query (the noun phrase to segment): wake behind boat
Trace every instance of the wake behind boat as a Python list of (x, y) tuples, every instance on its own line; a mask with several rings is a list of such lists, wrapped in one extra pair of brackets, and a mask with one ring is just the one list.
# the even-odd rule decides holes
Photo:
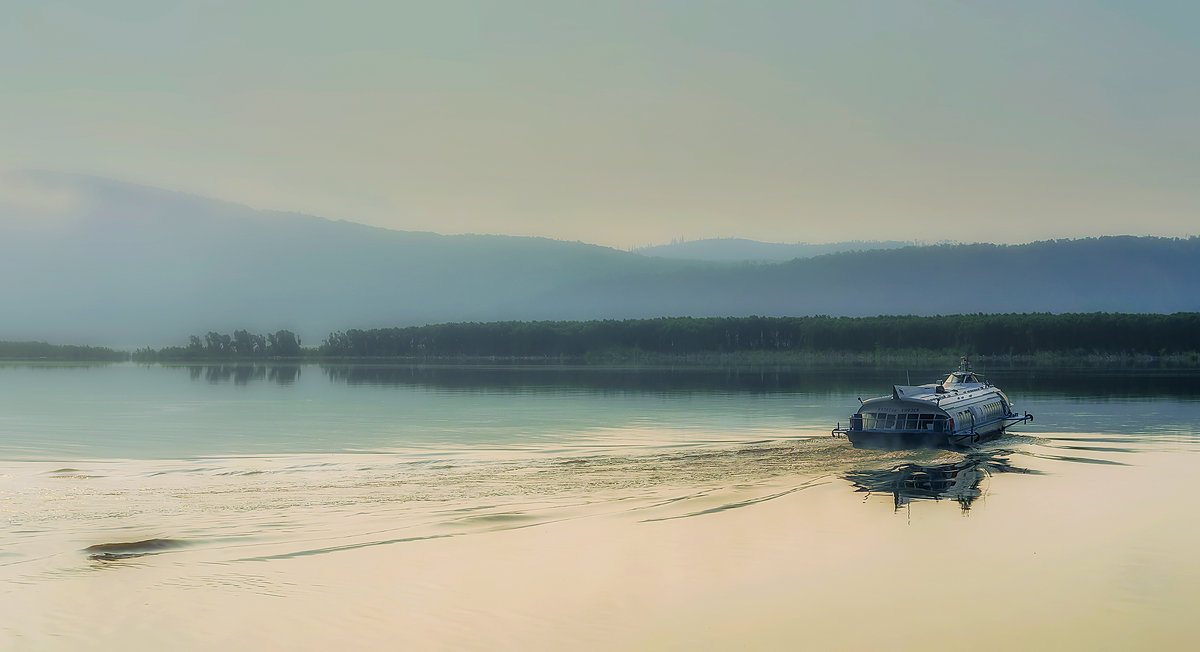
[(1017, 414), (1007, 396), (998, 388), (985, 381), (973, 371), (968, 359), (963, 357), (958, 368), (941, 382), (914, 386), (894, 385), (891, 395), (862, 401), (860, 410), (851, 416), (849, 428), (842, 428), (840, 424), (831, 432), (835, 436), (844, 435), (856, 446), (896, 448), (954, 446), (963, 446), (999, 437), (1007, 426), (1034, 420), (1029, 413)]

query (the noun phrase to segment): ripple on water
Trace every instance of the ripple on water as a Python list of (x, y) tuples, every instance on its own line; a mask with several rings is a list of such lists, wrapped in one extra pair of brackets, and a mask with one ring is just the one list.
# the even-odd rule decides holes
[(54, 479), (93, 479), (106, 477), (102, 475), (92, 474), (86, 471), (74, 468), (66, 467), (45, 472), (42, 474)]
[(132, 542), (117, 542), (96, 544), (83, 549), (89, 559), (99, 561), (117, 561), (153, 555), (188, 546), (189, 542), (178, 539), (154, 538)]

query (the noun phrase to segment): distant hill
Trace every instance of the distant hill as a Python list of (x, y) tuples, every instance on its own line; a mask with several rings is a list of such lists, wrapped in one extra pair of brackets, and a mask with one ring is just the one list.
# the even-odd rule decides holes
[(840, 253), (782, 263), (713, 268), (630, 279), (600, 279), (537, 298), (538, 305), (553, 306), (564, 316), (588, 312), (589, 304), (574, 297), (619, 296), (626, 316), (710, 314), (736, 316), (756, 314), (767, 316), (826, 314), (847, 316), (1051, 312), (1160, 312), (1195, 311), (1200, 305), (1200, 238), (1105, 237), (1074, 240), (1045, 241), (1022, 245), (941, 245), (877, 251)]
[(21, 202), (0, 202), (0, 339), (43, 339), (124, 346), (183, 343), (187, 334), (243, 328), (258, 332), (295, 330), (307, 343), (336, 329), (522, 316), (524, 306), (574, 283), (687, 269), (689, 263), (656, 260), (606, 247), (538, 238), (397, 231), (297, 214), (263, 211), (201, 197), (81, 175), (31, 172), (19, 174)]
[(672, 260), (587, 244), (536, 238), (395, 231), (302, 215), (264, 211), (193, 196), (90, 177), (48, 173), (23, 173), (20, 191), (0, 198), (0, 339), (57, 341), (118, 346), (184, 344), (188, 334), (245, 329), (255, 332), (294, 331), (310, 346), (334, 330), (462, 321), (628, 318), (678, 316), (941, 314), (983, 312), (1191, 312), (1200, 307), (1200, 240), (1118, 237), (1013, 245), (946, 245), (837, 253), (779, 263), (739, 263)]
[(737, 238), (713, 238), (634, 248), (633, 252), (648, 256), (676, 259), (717, 262), (781, 262), (833, 253), (899, 248), (918, 244), (914, 242), (884, 241), (852, 241), (822, 244), (800, 243), (773, 243)]

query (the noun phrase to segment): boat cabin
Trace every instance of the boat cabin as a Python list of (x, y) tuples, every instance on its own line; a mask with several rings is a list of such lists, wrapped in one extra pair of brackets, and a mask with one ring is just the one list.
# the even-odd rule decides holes
[(980, 383), (981, 381), (974, 373), (966, 373), (954, 372), (947, 376), (947, 378), (942, 381), (942, 386), (956, 384)]
[(947, 376), (939, 385), (937, 389), (937, 393), (945, 393), (946, 389), (955, 386), (974, 384), (982, 384), (983, 381), (974, 373), (968, 360), (963, 358), (958, 369)]

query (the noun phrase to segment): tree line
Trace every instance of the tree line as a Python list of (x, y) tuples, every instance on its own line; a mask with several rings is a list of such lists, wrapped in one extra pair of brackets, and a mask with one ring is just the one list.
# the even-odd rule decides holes
[(129, 360), (129, 353), (102, 347), (70, 345), (57, 345), (36, 341), (0, 341), (0, 360), (21, 361), (53, 361), (76, 362), (112, 362)]
[(133, 360), (139, 362), (185, 362), (210, 360), (292, 358), (302, 357), (306, 352), (302, 347), (300, 338), (290, 331), (281, 330), (263, 335), (251, 333), (245, 330), (236, 330), (230, 335), (211, 331), (202, 337), (191, 335), (187, 346), (168, 347), (156, 350), (148, 347), (135, 351), (132, 355)]
[(923, 350), (979, 355), (1025, 355), (1043, 353), (1166, 355), (1200, 351), (1200, 312), (1165, 314), (1085, 313), (1065, 314), (985, 314), (926, 316), (831, 317), (757, 317), (699, 318), (685, 317), (629, 320), (456, 323), (397, 328), (355, 329), (331, 333), (316, 351), (322, 357), (353, 358), (376, 357), (576, 357), (609, 352), (641, 352), (671, 355), (757, 351), (790, 352), (857, 352)]
[(131, 359), (141, 362), (181, 362), (280, 359), (432, 358), (500, 357), (505, 358), (583, 358), (594, 355), (654, 354), (668, 356), (749, 352), (802, 353), (881, 353), (915, 351), (973, 355), (1099, 354), (1134, 355), (1194, 355), (1200, 351), (1200, 312), (1165, 314), (1090, 313), (983, 314), (927, 316), (831, 317), (683, 317), (621, 320), (458, 323), (332, 332), (317, 348), (303, 349), (300, 338), (286, 329), (263, 335), (238, 330), (229, 335), (216, 332), (190, 337), (188, 345), (135, 351)]

